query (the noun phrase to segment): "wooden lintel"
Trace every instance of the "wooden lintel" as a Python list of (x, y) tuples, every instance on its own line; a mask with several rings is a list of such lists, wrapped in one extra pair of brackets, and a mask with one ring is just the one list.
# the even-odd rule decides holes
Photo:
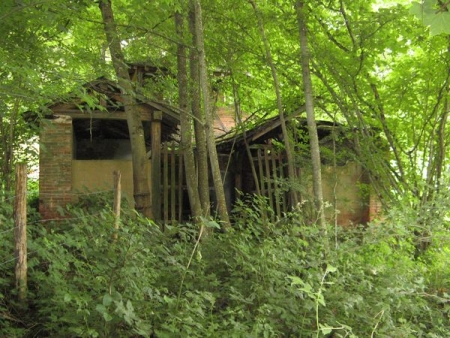
[(162, 111), (154, 111), (153, 114), (153, 120), (161, 121), (162, 119)]
[[(70, 110), (64, 109), (60, 110), (56, 109), (52, 111), (57, 115), (64, 115), (69, 116), (73, 119), (98, 119), (121, 120), (126, 120), (126, 114), (123, 112), (110, 112), (98, 111), (96, 110), (91, 113), (83, 112), (77, 109)], [(152, 121), (152, 113), (148, 112), (140, 111), (141, 121)]]

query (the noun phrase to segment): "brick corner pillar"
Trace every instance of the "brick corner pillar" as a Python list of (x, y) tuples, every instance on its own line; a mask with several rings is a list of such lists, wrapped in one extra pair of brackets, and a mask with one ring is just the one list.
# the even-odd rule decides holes
[(42, 219), (55, 219), (62, 218), (57, 208), (64, 207), (72, 200), (72, 170), (73, 148), (73, 136), (72, 119), (67, 116), (61, 116), (55, 115), (53, 119), (43, 119), (41, 123), (40, 137), (39, 176), (39, 209)]
[(152, 213), (155, 221), (160, 221), (161, 219), (161, 163), (161, 130), (162, 112), (158, 111), (154, 111), (151, 126), (151, 143), (152, 147), (151, 164), (151, 189), (152, 209)]
[(370, 222), (375, 220), (378, 219), (382, 219), (383, 217), (383, 208), (381, 199), (372, 188), (370, 192), (369, 203), (369, 213), (368, 217)]

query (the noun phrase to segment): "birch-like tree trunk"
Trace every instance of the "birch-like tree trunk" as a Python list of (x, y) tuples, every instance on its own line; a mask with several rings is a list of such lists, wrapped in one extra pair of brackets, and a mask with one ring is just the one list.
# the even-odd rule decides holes
[(223, 183), (221, 175), (216, 146), (213, 125), (214, 127), (214, 119), (210, 103), (210, 99), (208, 81), (204, 43), (201, 5), (199, 0), (192, 0), (191, 3), (192, 4), (195, 16), (195, 30), (194, 32), (195, 44), (199, 57), (200, 85), (203, 96), (203, 102), (205, 114), (205, 128), (207, 145), (215, 191), (219, 216), (225, 228), (231, 227), (227, 209)]
[(143, 126), (138, 112), (135, 108), (137, 107), (136, 103), (135, 92), (129, 74), (127, 65), (122, 50), (111, 5), (111, 0), (99, 0), (99, 6), (103, 20), (104, 28), (110, 52), (113, 65), (118, 79), (118, 83), (122, 94), (124, 106), (129, 132), (132, 154), (133, 181), (135, 209), (147, 217), (152, 218), (151, 200), (148, 177), (147, 176), (147, 160), (145, 143)]
[(198, 188), (198, 179), (196, 174), (195, 161), (192, 145), (192, 128), (193, 120), (188, 111), (189, 102), (188, 91), (188, 82), (187, 67), (186, 48), (184, 44), (184, 22), (182, 14), (176, 11), (175, 16), (175, 23), (177, 35), (180, 42), (177, 46), (177, 65), (178, 71), (177, 76), (178, 82), (179, 106), (181, 110), (180, 118), (181, 130), (181, 148), (184, 160), (185, 167), (186, 181), (192, 216), (197, 223), (202, 215), (202, 212)]
[[(209, 179), (208, 153), (207, 148), (206, 135), (204, 126), (205, 122), (204, 116), (201, 110), (201, 95), (199, 83), (200, 83), (200, 77), (198, 53), (194, 48), (191, 48), (189, 53), (190, 71), (190, 94), (192, 114), (195, 118), (194, 122), (194, 126), (196, 145), (196, 155), (197, 171), (199, 195), (203, 216), (207, 218), (210, 214), (210, 202)], [(192, 6), (189, 7), (189, 27), (192, 37), (194, 46), (195, 44), (195, 14)]]
[(0, 128), (2, 156), (0, 179), (1, 179), (0, 187), (2, 187), (4, 191), (8, 193), (12, 191), (13, 174), (14, 154), (14, 145), (16, 130), (17, 119), (19, 115), (20, 101), (18, 98), (16, 98), (8, 121), (1, 116), (0, 117)]
[(302, 0), (297, 0), (296, 7), (301, 53), (301, 63), (305, 100), (305, 106), (307, 117), (311, 157), (313, 173), (313, 184), (314, 198), (316, 211), (318, 215), (318, 219), (323, 230), (326, 235), (326, 222), (325, 217), (323, 196), (321, 172), (321, 165), (320, 150), (314, 111), (314, 103), (311, 78), (310, 72), (309, 51), (307, 35), (307, 29), (305, 21), (304, 4)]
[(269, 42), (266, 36), (264, 24), (261, 14), (255, 1), (253, 0), (248, 0), (255, 12), (258, 22), (260, 32), (263, 42), (267, 61), (270, 67), (276, 96), (278, 113), (279, 114), (283, 137), (285, 141), (285, 146), (288, 168), (289, 185), (291, 188), (289, 192), (291, 205), (295, 208), (299, 201), (297, 191), (291, 187), (296, 185), (295, 184), (297, 180), (297, 175), (295, 167), (295, 156), (291, 142), (291, 138), (288, 131), (284, 114), (284, 111), (278, 76), (275, 64), (272, 55)]

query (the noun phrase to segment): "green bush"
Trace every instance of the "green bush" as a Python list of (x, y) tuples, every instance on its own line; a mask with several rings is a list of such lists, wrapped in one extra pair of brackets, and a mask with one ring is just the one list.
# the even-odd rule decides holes
[[(199, 229), (191, 224), (169, 227), (163, 234), (155, 224), (133, 213), (126, 213), (122, 216), (120, 229), (115, 231), (113, 213), (107, 208), (73, 208), (67, 221), (30, 227), (28, 309), (23, 309), (16, 303), (13, 284), (13, 264), (0, 264), (0, 314), (2, 321), (0, 336), (61, 337), (312, 337), (446, 337), (450, 335), (450, 269), (447, 262), (450, 249), (446, 229), (435, 226), (432, 244), (417, 258), (414, 227), (404, 224), (412, 220), (409, 216), (401, 219), (398, 212), (384, 222), (364, 228), (340, 229), (332, 246), (327, 248), (319, 227), (307, 225), (295, 214), (288, 215), (282, 222), (268, 222), (271, 214), (261, 201), (255, 201), (256, 208), (242, 207), (232, 230), (222, 233), (214, 233), (199, 241)], [(2, 236), (0, 241), (3, 262), (12, 256), (10, 237)]]

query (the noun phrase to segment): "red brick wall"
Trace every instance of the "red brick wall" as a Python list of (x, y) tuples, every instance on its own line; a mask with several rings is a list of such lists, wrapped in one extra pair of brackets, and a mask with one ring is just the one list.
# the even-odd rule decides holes
[(377, 219), (381, 219), (383, 218), (382, 211), (382, 204), (381, 200), (376, 194), (373, 190), (370, 194), (369, 209), (369, 221), (372, 221)]
[(39, 204), (39, 210), (43, 219), (62, 218), (57, 207), (63, 207), (72, 200), (72, 166), (73, 138), (72, 121), (70, 117), (62, 116), (54, 116), (57, 118), (50, 120), (43, 120), (41, 124), (40, 139), (40, 158), (39, 187), (40, 191)]

